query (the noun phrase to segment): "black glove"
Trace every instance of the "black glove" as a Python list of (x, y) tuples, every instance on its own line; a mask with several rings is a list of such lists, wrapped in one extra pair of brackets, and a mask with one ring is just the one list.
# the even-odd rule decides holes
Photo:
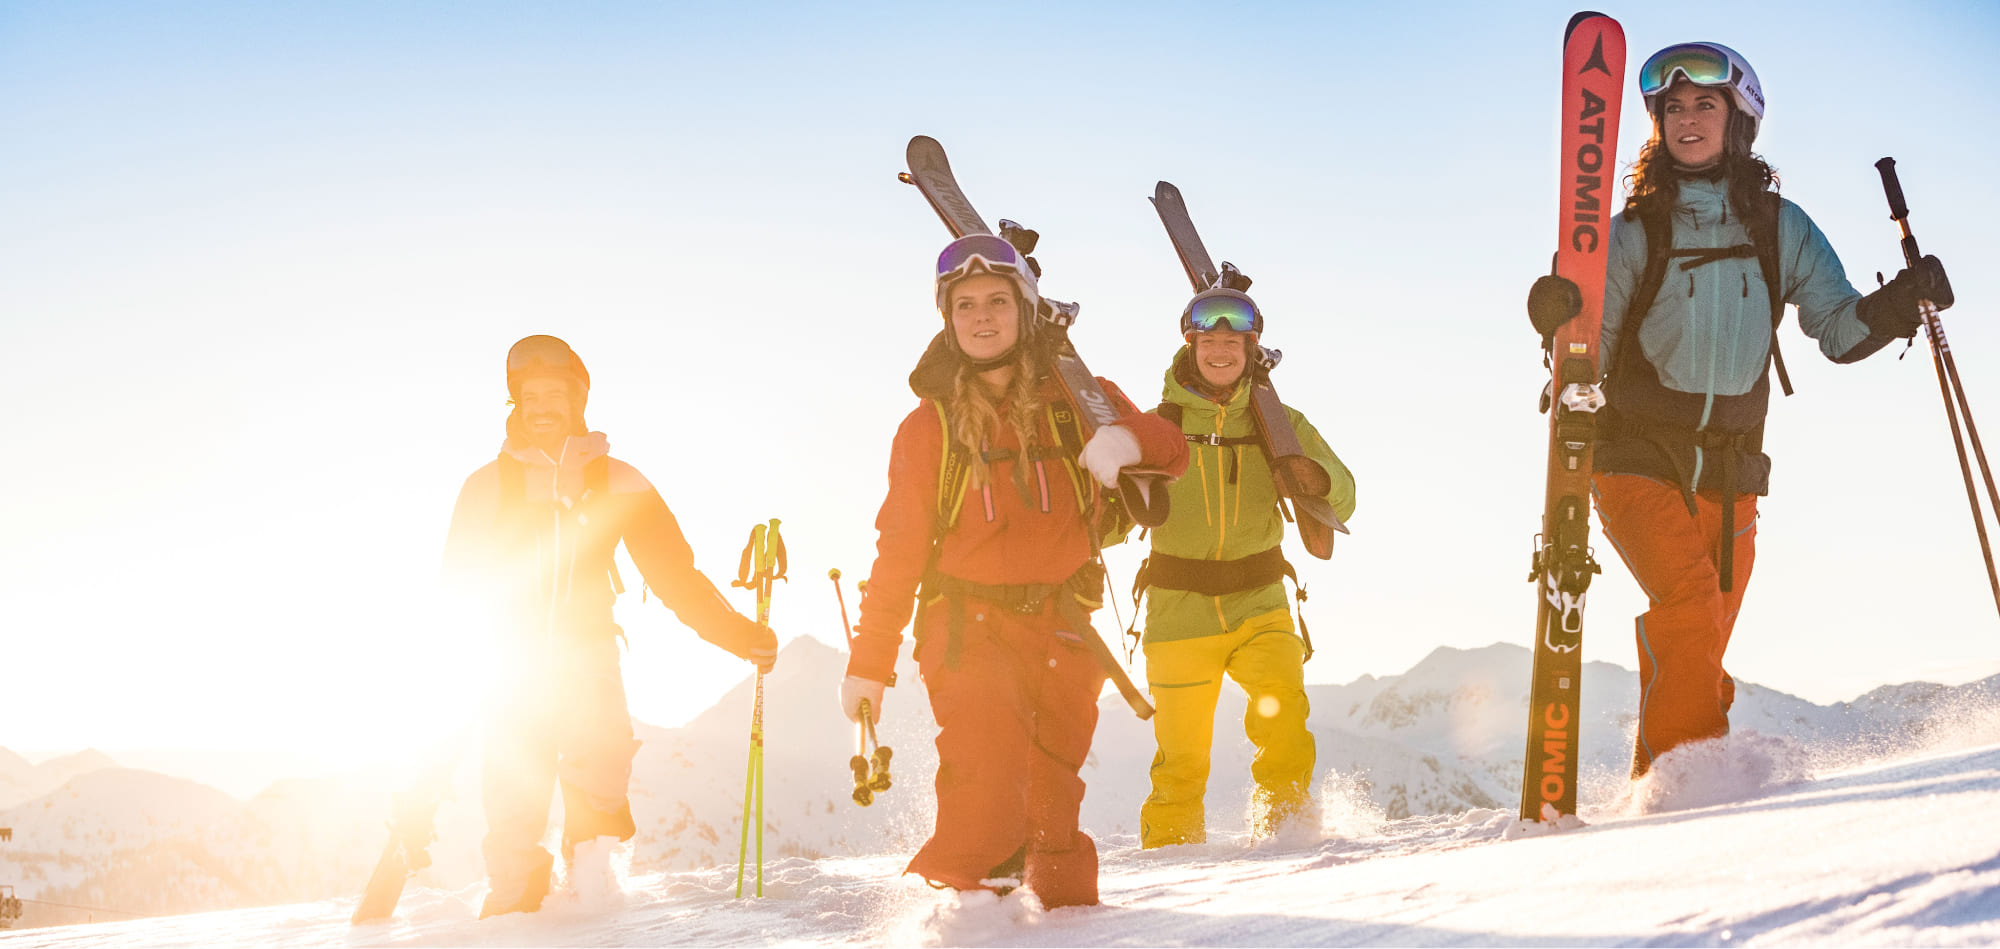
[(1940, 310), (1950, 307), (1955, 299), (1941, 263), (1935, 255), (1920, 258), (1915, 267), (1904, 269), (1885, 285), (1863, 297), (1857, 308), (1857, 316), (1874, 336), (1882, 338), (1911, 338), (1923, 324), (1919, 301), (1928, 300)]
[(1582, 305), (1581, 291), (1574, 282), (1558, 275), (1550, 274), (1537, 278), (1528, 295), (1527, 307), (1531, 322), (1542, 338), (1544, 348), (1550, 346), (1555, 332), (1580, 313)]

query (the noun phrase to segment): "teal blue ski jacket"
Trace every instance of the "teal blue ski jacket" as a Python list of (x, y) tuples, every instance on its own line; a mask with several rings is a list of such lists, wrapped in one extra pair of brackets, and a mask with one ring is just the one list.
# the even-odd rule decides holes
[[(1756, 254), (1707, 260), (1685, 270), (1686, 257), (1674, 259), (1635, 332), (1628, 332), (1632, 295), (1638, 291), (1648, 256), (1648, 237), (1642, 221), (1629, 209), (1612, 222), (1601, 344), (1609, 407), (1594, 466), (1597, 471), (1649, 475), (1693, 491), (1720, 489), (1721, 452), (1733, 452), (1735, 492), (1767, 494), (1770, 459), (1760, 448), (1769, 397), (1768, 371), (1773, 333), (1771, 297)], [(1782, 302), (1796, 306), (1800, 328), (1832, 362), (1852, 362), (1882, 348), (1890, 340), (1873, 336), (1856, 314), (1862, 295), (1848, 281), (1841, 262), (1817, 226), (1796, 204), (1779, 198), (1776, 263)], [(1672, 222), (1673, 248), (1727, 248), (1750, 244), (1749, 228), (1728, 201), (1727, 180), (1683, 179)]]

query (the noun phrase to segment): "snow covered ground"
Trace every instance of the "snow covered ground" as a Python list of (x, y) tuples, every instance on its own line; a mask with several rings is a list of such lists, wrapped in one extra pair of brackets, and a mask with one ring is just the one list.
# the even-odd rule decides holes
[[(622, 891), (560, 892), (540, 915), (475, 920), (480, 888), (411, 890), (394, 922), (356, 929), (346, 925), (352, 899), (0, 935), (0, 945), (80, 949), (134, 945), (838, 945), (1992, 945), (2000, 941), (2000, 838), (1990, 818), (2000, 807), (2000, 746), (1953, 750), (1844, 770), (1814, 770), (1797, 742), (1747, 734), (1663, 768), (1630, 796), (1597, 809), (1581, 829), (1509, 840), (1510, 813), (1493, 810), (1385, 821), (1371, 802), (1336, 783), (1327, 787), (1324, 832), (1256, 845), (1239, 838), (1145, 853), (1123, 835), (1103, 841), (1103, 906), (1043, 912), (1029, 895), (954, 897), (897, 875), (904, 856), (775, 860), (766, 868), (765, 899), (733, 900), (734, 869), (638, 874), (625, 879)], [(1726, 802), (1674, 810), (1697, 794)]]
[[(1742, 681), (1730, 741), (1663, 759), (1652, 780), (1633, 788), (1624, 780), (1637, 684), (1634, 672), (1599, 662), (1585, 668), (1583, 830), (1537, 839), (1508, 840), (1520, 773), (1528, 652), (1515, 646), (1439, 650), (1402, 675), (1310, 687), (1325, 823), (1285, 841), (1244, 841), (1250, 748), (1240, 732), (1241, 692), (1225, 689), (1208, 803), (1212, 844), (1140, 854), (1132, 838), (1153, 746), (1150, 729), (1109, 697), (1087, 765), (1083, 825), (1102, 842), (1104, 908), (1042, 914), (1025, 894), (988, 906), (963, 906), (897, 874), (929, 830), (934, 729), (920, 687), (892, 692), (882, 737), (896, 748), (897, 786), (865, 810), (846, 800), (852, 729), (831, 709), (844, 655), (806, 638), (788, 645), (766, 689), (766, 902), (733, 901), (749, 681), (680, 729), (645, 726), (631, 790), (639, 832), (626, 856), (624, 887), (581, 886), (532, 919), (474, 921), (483, 892), (476, 764), (460, 768), (458, 798), (440, 810), (434, 866), (416, 878), (394, 924), (351, 930), (344, 923), (382, 844), (386, 798), (340, 778), (279, 782), (245, 803), (202, 785), (80, 756), (56, 769), (13, 761), (16, 787), (62, 786), (0, 812), (15, 837), (0, 849), (0, 882), (16, 884), (38, 926), (99, 920), (95, 926), (23, 929), (0, 943), (41, 945), (270, 943), (539, 944), (932, 943), (965, 944), (1609, 943), (1838, 942), (2000, 943), (2000, 834), (1985, 829), (2000, 785), (2000, 677), (1960, 686), (1898, 684), (1828, 707)], [(59, 902), (155, 916), (126, 924)], [(64, 767), (98, 767), (64, 780)]]

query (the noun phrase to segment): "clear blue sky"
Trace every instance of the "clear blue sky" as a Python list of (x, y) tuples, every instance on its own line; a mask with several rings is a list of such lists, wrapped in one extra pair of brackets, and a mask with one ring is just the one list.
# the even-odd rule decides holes
[[(0, 4), (0, 338), (13, 405), (0, 419), (14, 457), (0, 478), (0, 746), (314, 746), (364, 756), (381, 735), (464, 710), (479, 637), (426, 606), (450, 505), (463, 478), (497, 451), (505, 409), (501, 357), (518, 336), (554, 332), (576, 345), (596, 380), (589, 420), (662, 489), (712, 576), (725, 580), (752, 522), (784, 517), (795, 577), (775, 600), (779, 634), (840, 640), (825, 568), (866, 575), (890, 436), (913, 402), (903, 377), (936, 325), (927, 267), (945, 235), (918, 195), (893, 179), (911, 134), (940, 137), (979, 209), (1041, 230), (1046, 292), (1084, 303), (1076, 340), (1094, 368), (1145, 401), (1157, 392), (1187, 288), (1145, 197), (1161, 177), (1181, 186), (1213, 251), (1250, 272), (1286, 362), (1276, 381), (1358, 474), (1360, 508), (1332, 563), (1306, 560), (1319, 682), (1400, 671), (1436, 646), (1528, 641), (1545, 422), (1532, 409), (1544, 376), (1520, 300), (1553, 249), (1558, 52), (1568, 5), (908, 6), (569, 4), (109, 5)], [(1888, 681), (1995, 671), (2000, 639), (1925, 351), (1841, 368), (1815, 359), (1794, 325), (1784, 332), (1800, 394), (1775, 406), (1767, 445), (1777, 465), (1731, 671), (1824, 702)], [(1618, 8), (1637, 66), (1653, 48), (1698, 37), (1732, 44), (1758, 68), (1772, 105), (1760, 146), (1864, 286), (1900, 261), (1872, 162), (1897, 156), (1920, 238), (1951, 265), (1961, 305), (1947, 317), (1974, 404), (2000, 420), (2000, 304), (1992, 67), (2000, 16), (1985, 3), (1692, 3)], [(743, 667), (629, 596), (627, 684), (640, 717), (671, 724), (706, 706)], [(1591, 602), (1587, 656), (1633, 665), (1630, 619), (1644, 607), (1621, 565), (1610, 565)], [(1645, 119), (1629, 93), (1620, 163), (1635, 156)], [(1113, 558), (1121, 593), (1134, 557)]]

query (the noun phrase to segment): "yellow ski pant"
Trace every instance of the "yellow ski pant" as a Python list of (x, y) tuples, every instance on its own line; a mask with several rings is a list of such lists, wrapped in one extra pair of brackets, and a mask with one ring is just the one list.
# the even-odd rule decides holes
[(1225, 672), (1249, 694), (1244, 717), (1244, 732), (1256, 748), (1251, 771), (1257, 785), (1252, 804), (1253, 832), (1264, 833), (1308, 807), (1316, 747), (1307, 725), (1308, 702), (1303, 686), (1303, 646), (1285, 609), (1252, 617), (1227, 634), (1145, 644), (1150, 692), (1157, 711), (1153, 721), (1158, 748), (1151, 767), (1151, 792), (1141, 809), (1141, 843), (1144, 849), (1206, 840), (1204, 797), (1210, 766), (1216, 705)]

